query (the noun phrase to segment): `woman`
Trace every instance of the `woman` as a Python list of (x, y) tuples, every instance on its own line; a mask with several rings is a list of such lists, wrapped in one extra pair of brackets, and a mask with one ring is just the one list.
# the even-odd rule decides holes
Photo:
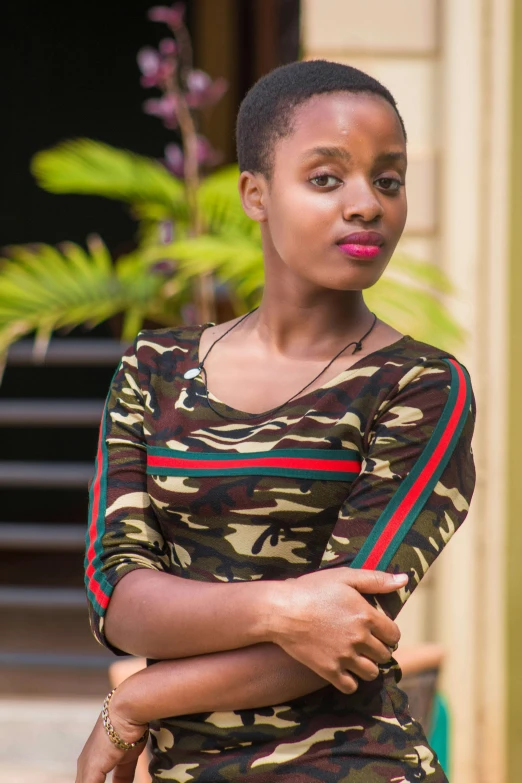
[(102, 423), (96, 473), (92, 486), (86, 574), (93, 629), (98, 639), (116, 652), (146, 656), (151, 666), (126, 680), (108, 700), (79, 760), (77, 783), (101, 783), (111, 768), (116, 782), (130, 781), (151, 724), (153, 781), (296, 783), (376, 783), (447, 780), (419, 725), (409, 715), (404, 694), (396, 687), (401, 673), (391, 655), (399, 639), (395, 616), (466, 515), (475, 483), (471, 443), (475, 408), (468, 374), (454, 358), (383, 323), (368, 310), (361, 292), (378, 281), (393, 253), (406, 222), (406, 134), (393, 97), (380, 83), (354, 68), (322, 61), (285, 65), (260, 80), (245, 98), (238, 116), (239, 189), (245, 213), (260, 224), (267, 280), (259, 309), (226, 324), (144, 331), (125, 355), (113, 381)]

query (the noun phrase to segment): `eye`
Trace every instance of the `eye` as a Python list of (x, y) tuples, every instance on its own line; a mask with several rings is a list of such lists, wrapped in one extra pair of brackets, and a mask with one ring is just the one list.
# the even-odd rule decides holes
[(375, 181), (378, 183), (385, 183), (379, 187), (387, 192), (394, 193), (398, 193), (403, 185), (402, 180), (386, 177), (382, 177)]
[(320, 188), (325, 189), (331, 187), (333, 187), (341, 182), (338, 178), (332, 175), (326, 174), (322, 174), (312, 177), (309, 181)]

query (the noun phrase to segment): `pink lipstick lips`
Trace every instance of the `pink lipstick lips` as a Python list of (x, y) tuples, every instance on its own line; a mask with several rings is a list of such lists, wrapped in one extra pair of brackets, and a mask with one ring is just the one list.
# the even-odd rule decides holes
[(365, 232), (357, 232), (346, 236), (337, 242), (339, 249), (345, 254), (356, 258), (367, 259), (373, 258), (379, 253), (384, 242), (384, 238), (380, 233), (371, 231)]

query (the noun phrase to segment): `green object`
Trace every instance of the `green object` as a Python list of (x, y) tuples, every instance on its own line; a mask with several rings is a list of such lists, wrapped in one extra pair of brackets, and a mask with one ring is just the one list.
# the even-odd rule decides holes
[(450, 718), (448, 705), (447, 701), (443, 695), (437, 692), (434, 697), (432, 726), (429, 738), (430, 745), (437, 755), (440, 763), (446, 775), (449, 775), (449, 763), (450, 751), (449, 744)]
[[(193, 237), (189, 231), (188, 208), (184, 185), (155, 160), (90, 139), (74, 139), (37, 153), (32, 162), (32, 170), (42, 188), (50, 192), (98, 195), (126, 203), (137, 223), (136, 248), (129, 254), (113, 259), (99, 237), (90, 237), (86, 249), (67, 241), (55, 247), (43, 244), (14, 246), (4, 249), (5, 257), (0, 258), (0, 369), (10, 344), (32, 333), (36, 335), (36, 355), (43, 357), (53, 331), (85, 324), (89, 327), (123, 313), (122, 339), (128, 343), (135, 337), (145, 319), (164, 326), (183, 322), (183, 309), (192, 303), (201, 276), (208, 276), (216, 287), (224, 286), (235, 314), (239, 315), (258, 306), (265, 277), (260, 227), (244, 214), (237, 187), (238, 166), (227, 166), (203, 179), (197, 194), (201, 234)], [(449, 281), (436, 265), (414, 259), (398, 251), (384, 277), (364, 295), (369, 308), (400, 331), (453, 352), (465, 334), (444, 306), (444, 297), (452, 291)]]

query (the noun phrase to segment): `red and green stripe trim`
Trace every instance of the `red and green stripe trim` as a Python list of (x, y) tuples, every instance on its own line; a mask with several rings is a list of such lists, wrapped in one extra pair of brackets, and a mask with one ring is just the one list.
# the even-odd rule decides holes
[(108, 458), (106, 441), (107, 398), (100, 426), (94, 477), (89, 490), (89, 522), (86, 537), (85, 574), (85, 583), (89, 600), (98, 614), (104, 616), (113, 588), (101, 571), (102, 538), (105, 531), (105, 525), (107, 490), (107, 480)]
[(359, 453), (355, 450), (289, 449), (279, 449), (248, 454), (205, 452), (178, 452), (174, 449), (147, 447), (147, 473), (156, 476), (218, 476), (259, 475), (280, 476), (313, 479), (352, 480), (360, 473), (361, 462)]
[(415, 465), (384, 510), (358, 554), (351, 564), (353, 568), (376, 570), (385, 570), (433, 491), (451, 457), (466, 422), (472, 398), (471, 383), (467, 372), (455, 359), (443, 359), (449, 366), (451, 374), (450, 389), (449, 395), (440, 419), (422, 453)]

